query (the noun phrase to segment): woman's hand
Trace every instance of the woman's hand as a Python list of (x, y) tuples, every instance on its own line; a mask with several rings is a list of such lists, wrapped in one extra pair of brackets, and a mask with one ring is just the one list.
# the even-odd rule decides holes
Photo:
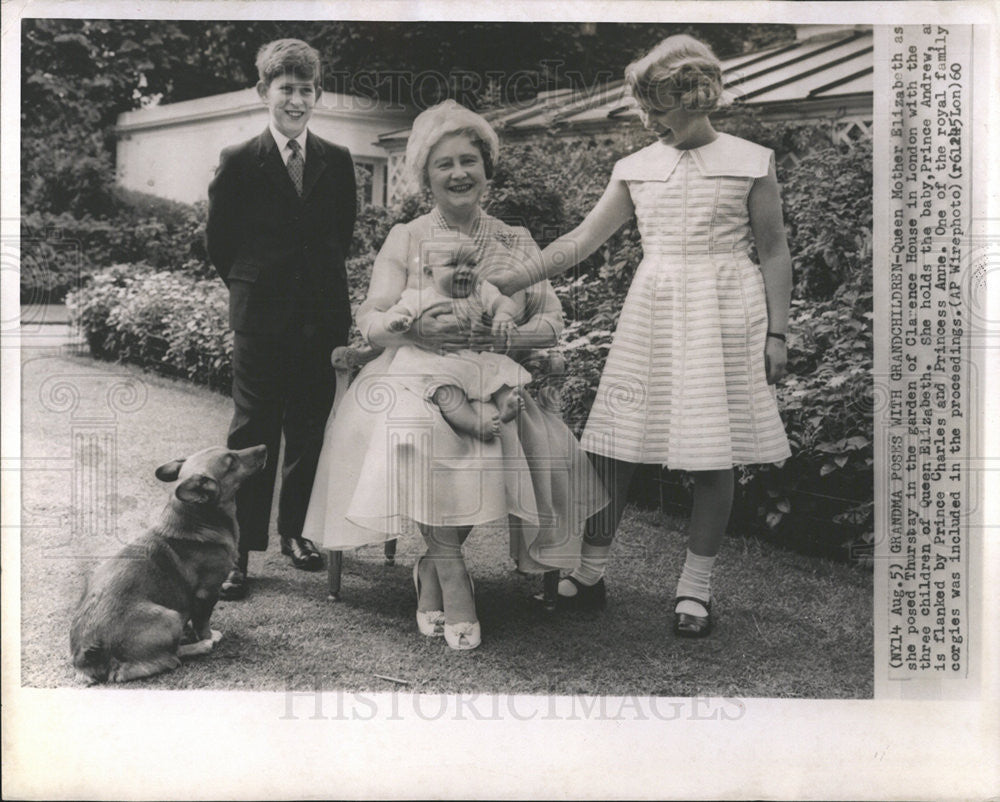
[(517, 327), (513, 317), (508, 313), (498, 313), (494, 315), (491, 331), (494, 337), (508, 338)]
[(556, 344), (558, 337), (554, 325), (543, 317), (536, 317), (522, 325), (517, 325), (505, 331), (501, 330), (494, 331), (482, 324), (475, 325), (469, 336), (467, 348), (476, 351), (486, 351), (509, 355), (514, 352), (526, 351), (539, 348), (547, 348)]
[(507, 353), (512, 346), (517, 334), (517, 327), (492, 330), (483, 326), (476, 326), (467, 336), (467, 348), (474, 351), (486, 351), (500, 353)]
[(444, 307), (428, 309), (413, 324), (408, 335), (410, 341), (416, 346), (433, 351), (455, 351), (467, 349), (478, 351), (493, 351), (502, 353), (509, 349), (517, 332), (516, 327), (513, 331), (493, 333), (490, 328), (480, 325), (475, 325), (471, 331), (467, 325), (462, 325), (456, 317)]
[(767, 337), (765, 348), (765, 363), (766, 375), (768, 384), (775, 384), (786, 375), (787, 349), (785, 341), (772, 337)]
[(414, 345), (431, 351), (444, 350), (457, 350), (469, 347), (469, 330), (461, 326), (454, 315), (445, 306), (428, 309), (414, 321), (409, 332), (409, 338)]

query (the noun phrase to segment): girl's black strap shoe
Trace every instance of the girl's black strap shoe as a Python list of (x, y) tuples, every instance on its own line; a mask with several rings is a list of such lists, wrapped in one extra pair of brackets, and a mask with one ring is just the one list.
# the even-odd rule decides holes
[(674, 624), (673, 628), (674, 634), (680, 637), (699, 638), (709, 635), (713, 628), (714, 623), (711, 612), (711, 602), (689, 596), (677, 596), (675, 600), (675, 608), (681, 601), (691, 601), (703, 606), (707, 612), (707, 616), (698, 616), (686, 613), (674, 612)]

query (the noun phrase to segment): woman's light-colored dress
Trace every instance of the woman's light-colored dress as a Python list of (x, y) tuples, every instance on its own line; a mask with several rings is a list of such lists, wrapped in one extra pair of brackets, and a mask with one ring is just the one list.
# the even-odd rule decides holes
[[(578, 564), (584, 521), (607, 503), (607, 494), (575, 437), (558, 416), (544, 410), (526, 393), (524, 410), (513, 421), (503, 424), (500, 437), (488, 444), (453, 430), (435, 405), (391, 376), (397, 349), (387, 349), (358, 374), (328, 424), (302, 535), (329, 549), (347, 549), (416, 532), (414, 522), (437, 527), (509, 522), (511, 554), (520, 570), (536, 572), (552, 568), (571, 569)], [(428, 215), (408, 223), (407, 283), (419, 288), (422, 273), (421, 256), (436, 237), (453, 235), (439, 230)], [(478, 263), (484, 265), (494, 247), (516, 257), (518, 248), (538, 252), (527, 231), (510, 227), (483, 214), (487, 246)], [(525, 320), (543, 317), (558, 333), (562, 326), (561, 306), (548, 283), (531, 287), (525, 302)], [(366, 331), (366, 319), (359, 313), (359, 329)]]
[(767, 385), (764, 360), (767, 314), (762, 273), (749, 256), (752, 238), (747, 201), (754, 179), (767, 175), (774, 154), (768, 148), (722, 133), (712, 144), (681, 151), (659, 141), (617, 162), (611, 178), (625, 181), (634, 205), (644, 254), (627, 295), (581, 444), (587, 451), (635, 463), (658, 463), (674, 469), (695, 470), (727, 469), (734, 465), (779, 462), (791, 455), (772, 386)]

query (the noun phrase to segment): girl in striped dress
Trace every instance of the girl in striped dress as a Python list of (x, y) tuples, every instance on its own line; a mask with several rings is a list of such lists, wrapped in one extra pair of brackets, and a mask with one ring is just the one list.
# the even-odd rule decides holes
[[(671, 36), (625, 71), (645, 125), (659, 141), (617, 162), (604, 195), (580, 225), (544, 250), (541, 266), (546, 276), (556, 275), (589, 255), (635, 214), (645, 255), (631, 283), (582, 440), (612, 496), (612, 504), (589, 521), (580, 566), (559, 583), (560, 603), (601, 608), (605, 600), (604, 572), (612, 539), (626, 501), (628, 485), (637, 464), (654, 463), (691, 472), (694, 486), (686, 559), (675, 593), (674, 633), (686, 637), (706, 636), (712, 629), (710, 576), (733, 505), (734, 465), (779, 462), (791, 455), (771, 385), (786, 372), (785, 334), (790, 300), (791, 270), (772, 151), (745, 140), (715, 131), (709, 119), (722, 94), (721, 66), (708, 47), (690, 36)], [(756, 245), (760, 266), (750, 260), (751, 242)], [(509, 293), (519, 282), (495, 282)]]

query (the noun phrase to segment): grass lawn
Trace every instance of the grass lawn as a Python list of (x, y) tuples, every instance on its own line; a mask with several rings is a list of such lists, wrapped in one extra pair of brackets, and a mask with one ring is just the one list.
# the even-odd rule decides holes
[[(482, 528), (472, 534), (465, 549), (475, 582), (484, 644), (475, 652), (453, 653), (441, 639), (425, 639), (416, 632), (411, 568), (421, 548), (415, 539), (400, 543), (396, 566), (384, 567), (380, 546), (346, 555), (342, 603), (326, 601), (325, 574), (296, 571), (279, 554), (276, 536), (267, 554), (251, 554), (251, 594), (245, 601), (218, 604), (212, 624), (225, 635), (212, 655), (190, 660), (178, 671), (123, 686), (128, 688), (282, 690), (288, 687), (384, 691), (693, 696), (841, 698), (871, 698), (873, 675), (871, 570), (793, 554), (750, 539), (727, 538), (715, 573), (717, 631), (705, 641), (681, 641), (670, 635), (672, 593), (684, 551), (684, 521), (630, 508), (616, 542), (608, 574), (609, 608), (599, 615), (544, 614), (527, 602), (541, 580), (516, 574), (508, 556), (505, 531)], [(225, 440), (230, 413), (230, 399), (189, 385), (49, 349), (24, 349), (22, 360), (22, 685), (45, 688), (78, 686), (69, 659), (68, 628), (85, 574), (156, 519), (168, 490), (152, 476), (158, 464)], [(400, 686), (375, 675), (407, 680)]]

